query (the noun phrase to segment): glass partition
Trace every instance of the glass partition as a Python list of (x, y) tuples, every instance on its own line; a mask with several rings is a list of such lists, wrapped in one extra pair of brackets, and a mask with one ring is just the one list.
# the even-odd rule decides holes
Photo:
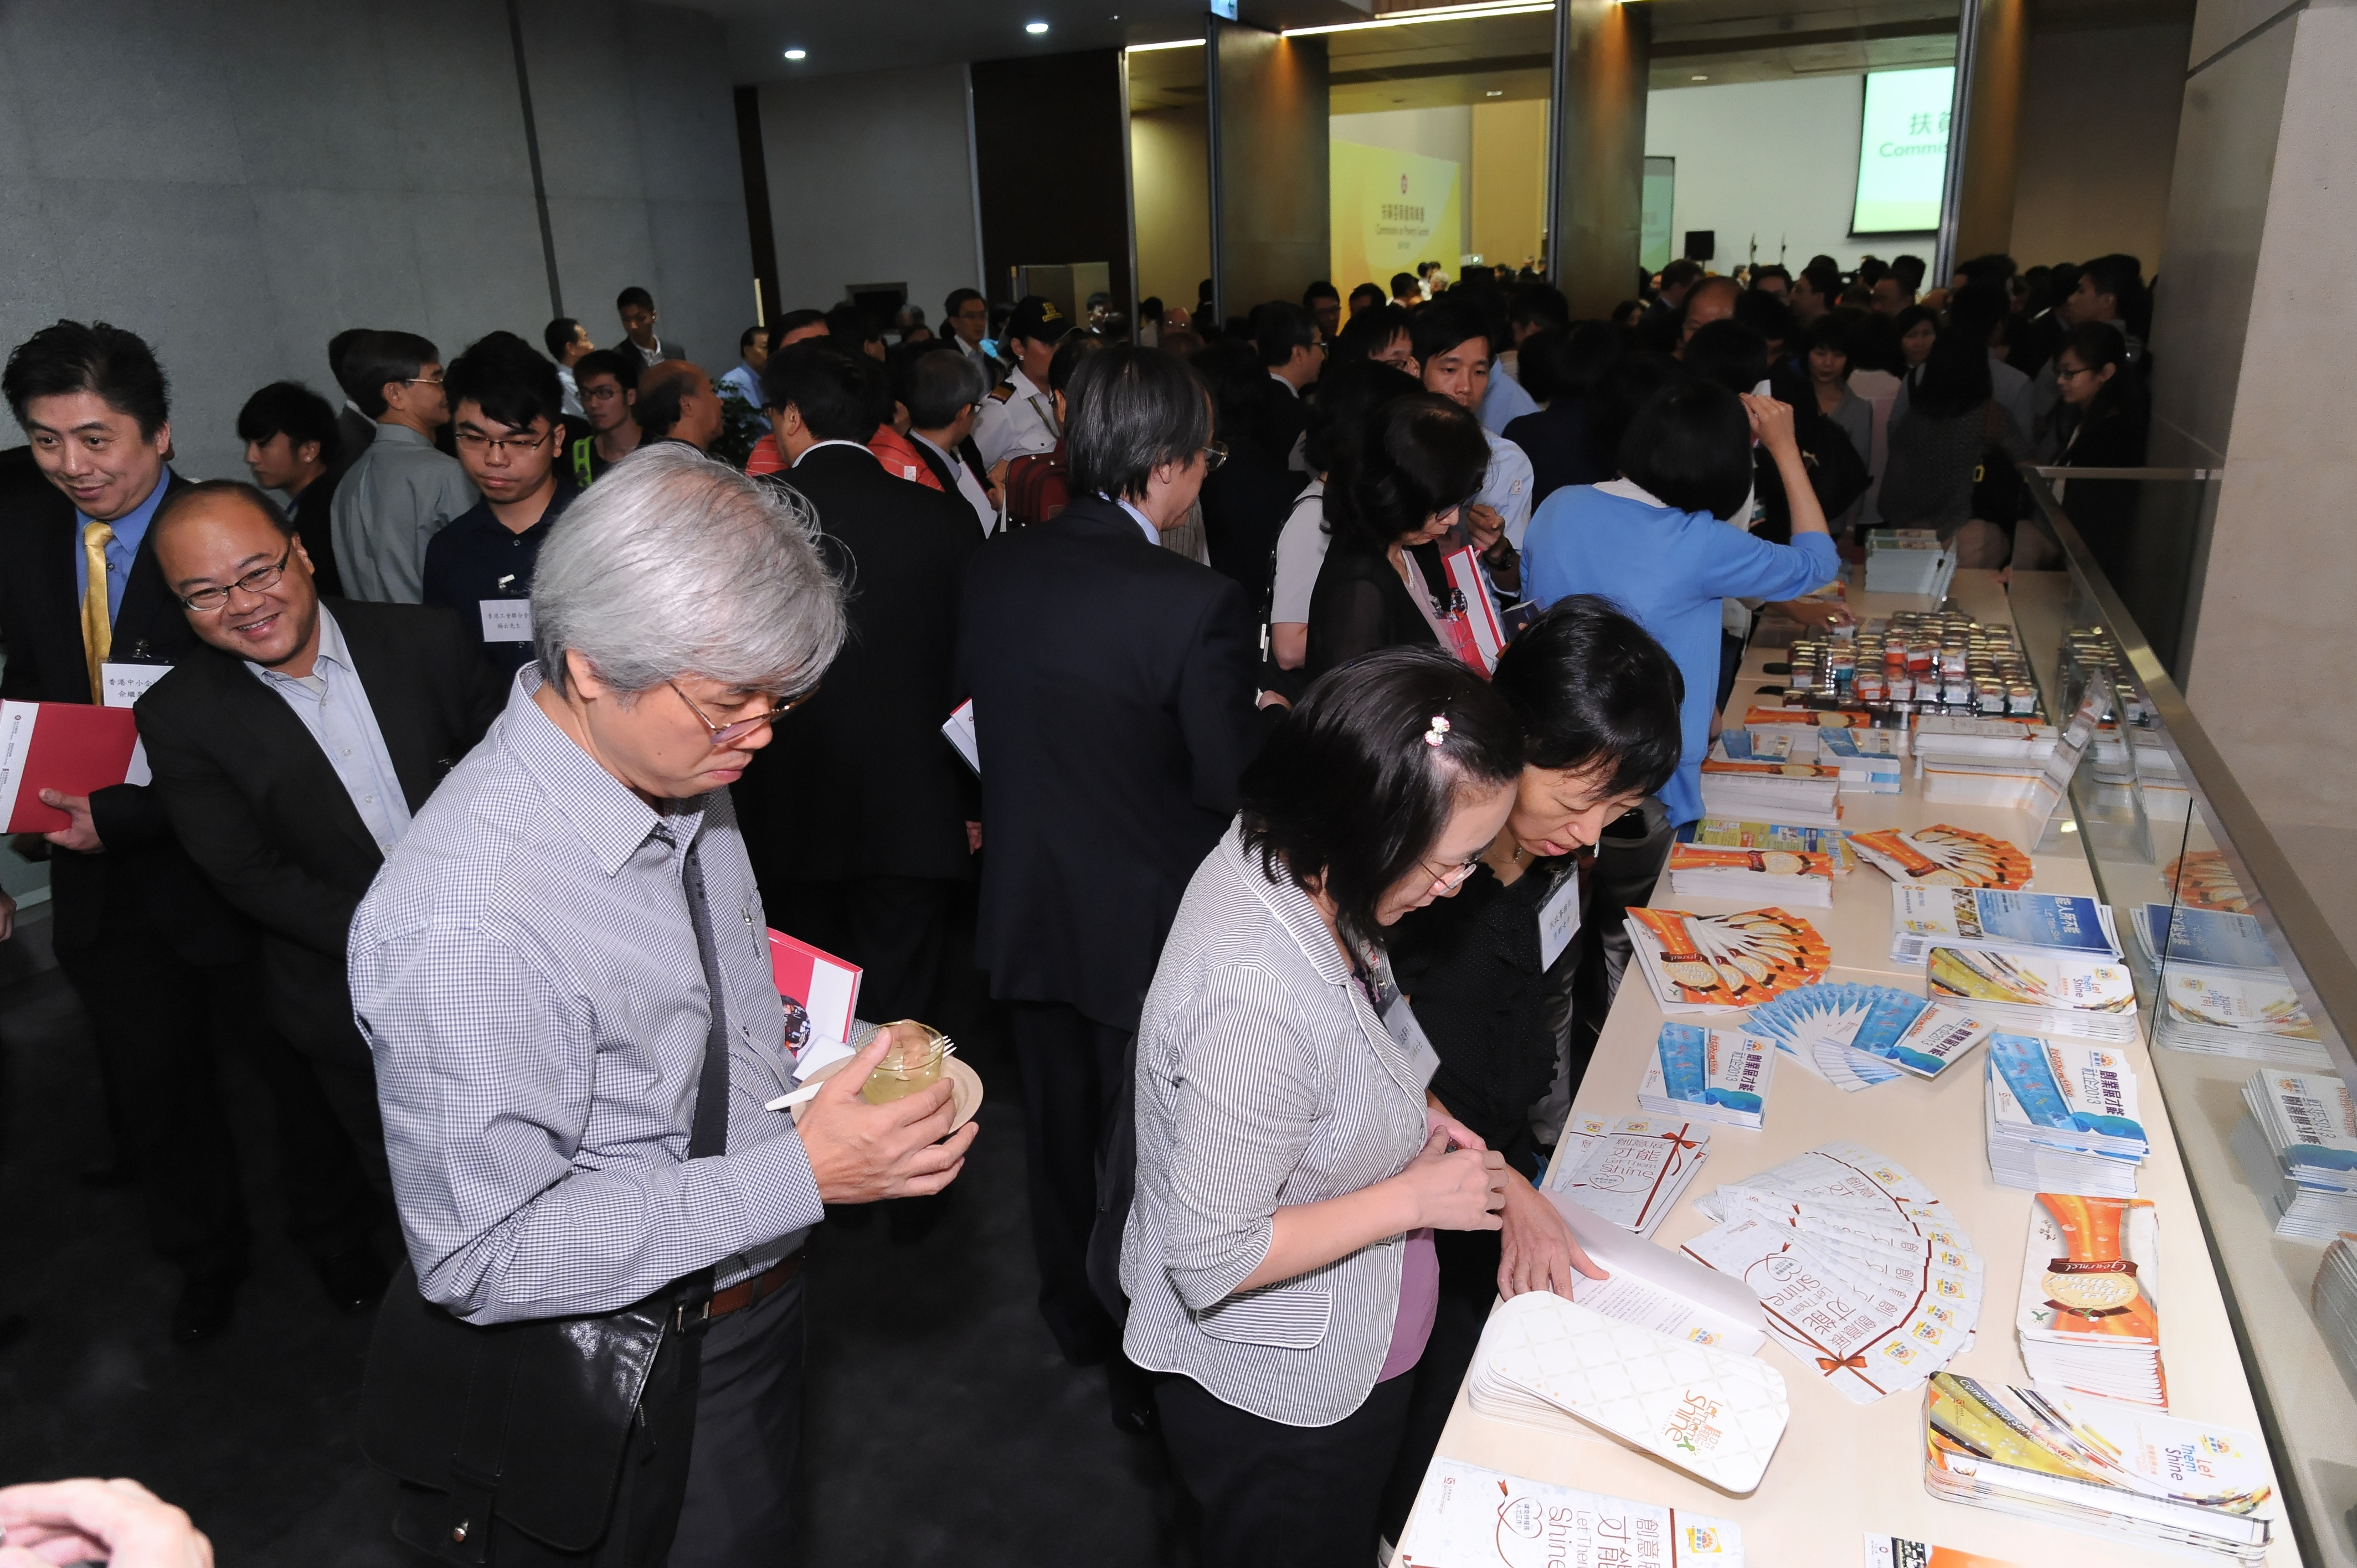
[[(2024, 468), (2042, 526), (2061, 550), (2060, 570), (2014, 573), (2009, 590), (2024, 644), (2059, 723), (2079, 714), (2089, 742), (2040, 848), (2056, 849), (2075, 834), (2116, 918), (2148, 1029), (2155, 1073), (2173, 1122), (2305, 1561), (2357, 1565), (2351, 1518), (2357, 1493), (2357, 1155), (2348, 1085), (2357, 1079), (2344, 1032), (2357, 1025), (2347, 938), (2315, 895), (2338, 875), (2331, 852), (2257, 803), (2252, 757), (2223, 753), (2189, 709), (2175, 675), (2190, 658), (2201, 521), (2213, 512), (2218, 470), (2105, 470), (2100, 478)], [(2164, 622), (2165, 637), (2152, 637), (2137, 611)]]

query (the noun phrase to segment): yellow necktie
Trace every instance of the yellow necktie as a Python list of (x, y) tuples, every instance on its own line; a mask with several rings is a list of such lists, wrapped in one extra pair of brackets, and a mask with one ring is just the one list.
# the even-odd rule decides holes
[(102, 666), (111, 653), (112, 628), (108, 596), (106, 548), (115, 537), (110, 525), (102, 521), (86, 523), (81, 535), (86, 566), (86, 583), (81, 609), (81, 630), (93, 703), (103, 703)]

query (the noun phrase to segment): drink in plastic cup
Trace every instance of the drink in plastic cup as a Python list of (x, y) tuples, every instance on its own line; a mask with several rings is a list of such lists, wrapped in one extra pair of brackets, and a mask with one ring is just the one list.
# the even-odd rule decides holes
[(946, 1056), (947, 1037), (935, 1029), (909, 1019), (886, 1026), (898, 1032), (899, 1036), (872, 1071), (861, 1090), (862, 1098), (871, 1104), (889, 1103), (927, 1089), (941, 1079)]

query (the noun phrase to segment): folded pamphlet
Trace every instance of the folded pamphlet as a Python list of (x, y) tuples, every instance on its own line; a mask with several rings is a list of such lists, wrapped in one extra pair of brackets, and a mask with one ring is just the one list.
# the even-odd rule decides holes
[(1833, 873), (1830, 860), (1824, 854), (1778, 849), (1738, 849), (1680, 843), (1673, 845), (1668, 864), (1673, 892), (1681, 897), (1716, 897), (1745, 901), (1767, 898), (1781, 903), (1815, 907), (1831, 906)]
[(1810, 921), (1773, 906), (1726, 915), (1698, 915), (1674, 909), (1640, 908), (1628, 909), (1628, 931), (1638, 963), (1660, 1005), (1668, 1012), (1740, 1009), (1821, 979), (1830, 966), (1830, 948)]
[(1717, 1518), (1530, 1479), (1437, 1456), (1426, 1471), (1411, 1520), (1393, 1560), (1397, 1568), (1544, 1568), (1555, 1564), (1603, 1565), (1616, 1561), (1640, 1568), (1744, 1568), (1742, 1539), (1738, 1526)]
[(2275, 1213), (2276, 1235), (2328, 1242), (2342, 1232), (2357, 1230), (2357, 1108), (2347, 1087), (2336, 1074), (2269, 1070), (2255, 1074), (2245, 1084), (2242, 1095), (2250, 1114), (2239, 1125), (2232, 1144), (2248, 1176)]
[(2056, 953), (2117, 960), (2122, 952), (2109, 907), (2089, 897), (1975, 887), (1927, 886), (1909, 881), (1894, 883), (1891, 889), (1892, 961), (1905, 964), (1921, 963), (1934, 946), (1967, 947), (2028, 954)]
[(1642, 1109), (1664, 1116), (1685, 1116), (1753, 1129), (1761, 1127), (1774, 1066), (1774, 1049), (1767, 1042), (1737, 1030), (1709, 1030), (1697, 1026), (1671, 1022), (1662, 1025), (1655, 1053), (1637, 1092)]
[(2150, 1144), (2141, 1123), (2136, 1078), (2124, 1053), (2115, 1047), (2077, 1039), (2048, 1039), (2001, 1032), (1990, 1036), (1985, 1101), (1987, 1157), (1996, 1182), (2019, 1189), (2132, 1197)]
[(1781, 851), (1824, 857), (1831, 875), (1837, 878), (1855, 871), (1858, 860), (1848, 845), (1848, 835), (1838, 829), (1706, 816), (1696, 822), (1691, 843), (1701, 846), (1767, 851)]
[(2007, 841), (1943, 823), (1913, 830), (1889, 830), (1852, 834), (1852, 846), (1860, 856), (1896, 881), (1931, 886), (2024, 890), (2031, 886), (2033, 869), (2029, 855)]
[(1548, 1174), (1550, 1187), (1633, 1234), (1649, 1237), (1675, 1203), (1709, 1154), (1707, 1127), (1677, 1116), (1620, 1117), (1598, 1134), (1587, 1137), (1576, 1160), (1566, 1162), (1561, 1146)]
[(2131, 974), (2123, 965), (2058, 956), (2029, 956), (1979, 948), (1934, 947), (1926, 960), (1926, 993), (1934, 1002), (1953, 1003), (1973, 1015), (2016, 1033), (2052, 1036), (2060, 1035), (2119, 1043), (2136, 1039), (2136, 1003)]
[(2025, 1367), (2034, 1379), (2099, 1396), (2166, 1409), (2169, 1400), (2161, 1355), (2157, 1215), (2149, 1200), (2041, 1191), (2033, 1203), (2017, 1307), (2016, 1331)]

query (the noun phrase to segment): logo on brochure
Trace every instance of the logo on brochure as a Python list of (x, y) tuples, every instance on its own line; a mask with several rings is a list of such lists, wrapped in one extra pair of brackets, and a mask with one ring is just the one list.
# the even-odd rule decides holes
[(1717, 1447), (1723, 1434), (1710, 1423), (1719, 1412), (1719, 1404), (1706, 1395), (1690, 1390), (1684, 1395), (1682, 1408), (1674, 1412), (1663, 1433), (1664, 1438), (1676, 1447), (1691, 1455)]

